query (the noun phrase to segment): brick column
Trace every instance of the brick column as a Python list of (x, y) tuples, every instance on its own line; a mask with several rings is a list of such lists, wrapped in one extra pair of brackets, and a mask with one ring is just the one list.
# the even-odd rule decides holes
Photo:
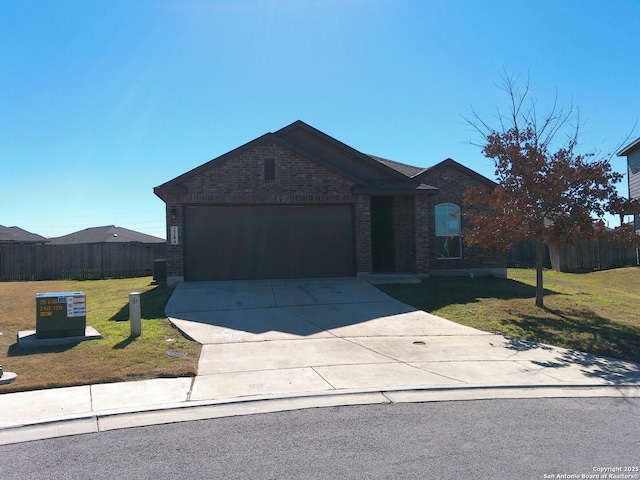
[(431, 235), (429, 224), (429, 204), (427, 195), (415, 195), (415, 209), (414, 213), (415, 225), (415, 270), (417, 274), (422, 274), (429, 273), (429, 255)]
[(357, 195), (355, 207), (355, 224), (356, 246), (356, 271), (358, 274), (363, 273), (370, 273), (372, 269), (371, 224), (371, 218), (370, 195)]
[[(184, 279), (183, 262), (183, 244), (184, 240), (183, 217), (183, 210), (182, 203), (178, 200), (171, 198), (166, 201), (167, 249), (167, 279), (169, 284), (174, 284)], [(171, 245), (171, 227), (178, 227), (178, 245)]]

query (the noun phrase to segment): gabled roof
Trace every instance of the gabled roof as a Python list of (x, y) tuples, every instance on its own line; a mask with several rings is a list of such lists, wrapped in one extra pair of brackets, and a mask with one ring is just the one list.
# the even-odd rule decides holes
[(316, 163), (353, 182), (352, 192), (358, 194), (389, 195), (434, 194), (439, 189), (422, 182), (428, 179), (428, 174), (441, 167), (451, 167), (491, 187), (495, 187), (496, 183), (449, 158), (429, 168), (417, 167), (373, 155), (365, 154), (312, 127), (299, 119), (275, 132), (265, 134), (177, 177), (155, 188), (153, 192), (161, 198), (163, 194), (187, 192), (186, 181), (230, 159), (267, 141), (271, 141)]
[(302, 154), (308, 158), (312, 159), (321, 165), (333, 171), (338, 174), (355, 181), (357, 180), (350, 172), (339, 166), (334, 165), (319, 157), (303, 150), (297, 146), (272, 133), (267, 133), (249, 142), (203, 164), (161, 185), (154, 188), (154, 192), (159, 193), (163, 192), (170, 193), (174, 192), (178, 193), (186, 191), (183, 183), (193, 177), (208, 170), (225, 161), (268, 140), (276, 143), (288, 149)]
[(50, 244), (58, 245), (69, 244), (104, 243), (126, 243), (130, 242), (151, 243), (167, 243), (164, 239), (112, 225), (110, 226), (104, 226), (88, 228), (83, 230), (66, 235), (50, 239)]
[(639, 137), (621, 150), (617, 155), (620, 156), (627, 156), (635, 150), (639, 148), (640, 148), (640, 137)]
[(32, 233), (15, 226), (7, 227), (0, 225), (0, 243), (46, 243), (50, 240), (37, 234)]
[[(349, 179), (356, 184), (355, 189), (382, 193), (378, 187), (383, 184), (385, 192), (398, 191), (406, 194), (424, 192), (430, 189), (415, 182), (398, 168), (399, 163), (364, 154), (301, 121), (297, 120), (289, 125), (273, 133), (268, 133), (187, 172), (155, 188), (154, 192), (159, 196), (164, 193), (186, 193), (184, 182), (197, 175), (208, 170), (225, 161), (268, 140), (272, 141), (313, 161), (337, 174)], [(413, 169), (418, 168), (404, 165)]]
[(434, 166), (427, 168), (418, 174), (412, 177), (414, 180), (418, 180), (424, 177), (427, 177), (430, 172), (443, 167), (448, 167), (456, 169), (462, 173), (473, 178), (482, 183), (484, 183), (492, 188), (498, 185), (497, 183), (459, 163), (451, 158), (447, 158)]

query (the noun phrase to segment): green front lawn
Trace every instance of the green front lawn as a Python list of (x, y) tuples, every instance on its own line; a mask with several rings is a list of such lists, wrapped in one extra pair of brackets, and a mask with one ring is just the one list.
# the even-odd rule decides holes
[[(163, 311), (172, 291), (165, 286), (150, 285), (151, 277), (144, 278), (74, 281), (0, 282), (0, 364), (7, 370), (18, 374), (17, 381), (0, 387), (0, 393), (25, 390), (161, 377), (192, 376), (196, 374), (201, 345), (187, 339), (171, 325)], [(85, 341), (78, 344), (55, 347), (22, 348), (17, 342), (17, 333), (22, 330), (36, 330), (36, 292), (82, 291), (86, 294), (87, 308), (87, 325), (96, 328), (103, 337), (98, 340)], [(141, 292), (142, 336), (131, 339), (128, 308), (129, 292)]]

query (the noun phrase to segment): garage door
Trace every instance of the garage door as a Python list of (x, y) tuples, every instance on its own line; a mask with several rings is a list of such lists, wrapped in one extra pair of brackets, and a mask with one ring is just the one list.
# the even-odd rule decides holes
[(353, 215), (351, 206), (188, 206), (185, 210), (184, 253), (185, 281), (244, 279), (313, 278), (319, 277), (351, 276), (355, 274)]

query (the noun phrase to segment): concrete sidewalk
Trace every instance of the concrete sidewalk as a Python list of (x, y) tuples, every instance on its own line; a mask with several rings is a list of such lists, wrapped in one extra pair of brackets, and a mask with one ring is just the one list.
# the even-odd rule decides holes
[(0, 395), (0, 444), (41, 438), (187, 420), (325, 406), (412, 401), (434, 401), (468, 399), (591, 396), (640, 397), (640, 365), (554, 347), (515, 340), (469, 328), (417, 310), (388, 297), (362, 278), (237, 282), (180, 283), (166, 307), (168, 317), (187, 335), (203, 345), (196, 378), (163, 379), (75, 387)]

